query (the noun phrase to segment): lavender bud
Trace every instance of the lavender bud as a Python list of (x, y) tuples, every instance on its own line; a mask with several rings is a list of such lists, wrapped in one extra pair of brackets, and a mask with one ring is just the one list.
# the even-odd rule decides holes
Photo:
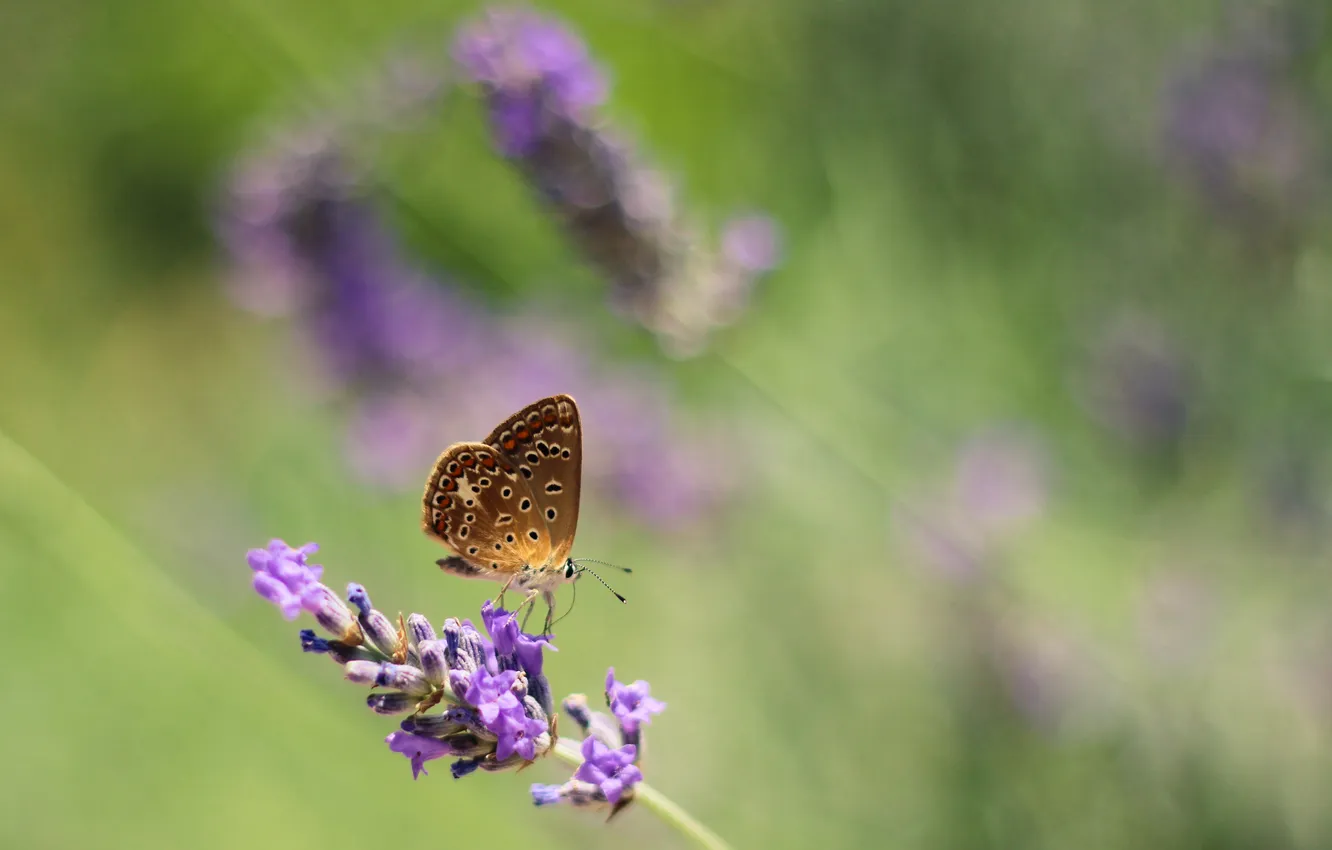
[[(460, 732), (469, 730), (469, 726), (456, 716), (451, 716), (449, 711), (441, 714), (423, 715), (418, 715), (405, 719), (401, 724), (401, 729), (406, 732), (434, 738), (440, 738)], [(476, 720), (477, 728), (481, 728), (479, 716)]]
[(394, 625), (384, 614), (377, 610), (371, 609), (367, 612), (363, 612), (360, 618), (361, 625), (367, 637), (374, 646), (386, 655), (393, 657), (397, 655), (401, 648), (398, 631)]
[(401, 691), (420, 697), (428, 695), (433, 689), (430, 683), (419, 669), (405, 665), (385, 663), (380, 666), (375, 685)]
[(328, 656), (340, 665), (344, 665), (351, 661), (359, 660), (380, 661), (380, 656), (373, 650), (364, 646), (350, 646), (337, 641), (327, 641)]
[(483, 757), (488, 755), (493, 751), (494, 742), (487, 739), (481, 739), (474, 735), (467, 733), (458, 733), (443, 739), (444, 743), (450, 747), (450, 754), (465, 757)]
[(448, 678), (449, 689), (458, 701), (462, 701), (471, 684), (471, 673), (463, 670), (450, 670)]
[(407, 630), (412, 647), (417, 647), (423, 642), (436, 640), (436, 634), (428, 619), (422, 615), (414, 613), (407, 618)]
[(582, 694), (572, 694), (563, 700), (562, 707), (565, 715), (575, 723), (583, 734), (587, 734), (592, 721), (592, 713), (589, 708), (586, 696)]
[(358, 609), (359, 613), (362, 617), (368, 614), (373, 607), (367, 592), (363, 585), (354, 582), (347, 585), (347, 600)]
[(454, 618), (450, 618), (444, 623), (443, 634), (447, 645), (446, 660), (450, 670), (474, 671), (484, 666), (486, 658), (486, 641), (469, 622), (460, 622)]
[(325, 639), (318, 637), (313, 629), (302, 629), (300, 632), (300, 641), (303, 652), (322, 654), (329, 652), (329, 642)]
[(461, 759), (451, 764), (451, 773), (454, 779), (459, 779), (476, 771), (481, 765), (482, 759), (477, 758), (471, 759)]
[(328, 587), (320, 583), (311, 583), (302, 591), (301, 606), (313, 615), (322, 628), (340, 642), (350, 646), (360, 645), (363, 641), (363, 636), (360, 628), (347, 605)]
[(467, 706), (455, 706), (446, 710), (443, 715), (447, 719), (462, 726), (475, 735), (482, 738), (493, 738), (494, 736), (486, 727), (477, 710)]
[(436, 687), (443, 687), (448, 673), (448, 667), (446, 659), (447, 645), (445, 641), (433, 639), (420, 641), (417, 647), (417, 651), (421, 669), (427, 680)]
[(345, 678), (353, 683), (371, 686), (376, 686), (382, 662), (363, 660), (354, 660), (345, 664)]
[(624, 743), (619, 723), (612, 717), (603, 713), (590, 711), (586, 696), (582, 694), (572, 694), (563, 701), (562, 706), (566, 716), (578, 725), (585, 738), (593, 737), (612, 749), (619, 749)]
[(556, 804), (562, 801), (561, 786), (544, 784), (537, 783), (531, 786), (530, 790), (535, 806), (540, 806)]
[(344, 665), (350, 661), (360, 659), (377, 660), (376, 656), (363, 647), (351, 647), (336, 641), (328, 640), (320, 637), (311, 629), (305, 629), (300, 632), (302, 650), (309, 653), (324, 654), (340, 666)]
[(528, 682), (528, 697), (535, 700), (547, 717), (553, 714), (553, 700), (549, 682), (543, 674), (529, 675)]
[(417, 697), (407, 693), (399, 692), (389, 692), (372, 694), (367, 697), (367, 705), (378, 714), (387, 715), (403, 714), (414, 710), (419, 701)]
[(530, 696), (526, 696), (523, 700), (524, 711), (527, 716), (546, 724), (549, 723), (548, 716), (538, 702)]
[(576, 807), (607, 806), (607, 801), (597, 785), (577, 780), (570, 780), (561, 786), (538, 784), (533, 784), (530, 790), (535, 806), (542, 806), (566, 802)]
[(612, 717), (600, 712), (592, 712), (591, 721), (588, 736), (605, 744), (608, 748), (617, 749), (628, 743), (626, 735), (622, 731), (617, 721)]

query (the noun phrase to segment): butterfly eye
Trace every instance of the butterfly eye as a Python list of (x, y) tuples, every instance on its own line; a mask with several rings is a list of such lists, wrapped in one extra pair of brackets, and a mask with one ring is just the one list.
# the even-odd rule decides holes
[(572, 580), (576, 574), (577, 570), (572, 558), (566, 561), (564, 572), (564, 575), (567, 580)]

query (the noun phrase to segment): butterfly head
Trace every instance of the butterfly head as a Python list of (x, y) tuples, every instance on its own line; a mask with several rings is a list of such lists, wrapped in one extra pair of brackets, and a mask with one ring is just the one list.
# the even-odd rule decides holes
[[(595, 578), (623, 603), (628, 600), (612, 588), (594, 571), (585, 565), (570, 558), (566, 562), (563, 570), (563, 574), (566, 580), (573, 581), (580, 574), (586, 572), (591, 574)], [(612, 566), (626, 573), (633, 572), (627, 568), (592, 559), (579, 559), (590, 561), (608, 566)]]

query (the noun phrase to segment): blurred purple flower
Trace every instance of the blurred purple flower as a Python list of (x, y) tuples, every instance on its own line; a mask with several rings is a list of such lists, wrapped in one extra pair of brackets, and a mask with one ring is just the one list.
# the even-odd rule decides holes
[(722, 240), (722, 254), (730, 263), (743, 270), (755, 273), (767, 271), (776, 267), (780, 261), (780, 241), (776, 226), (772, 219), (762, 215), (752, 215), (731, 220), (724, 228)]
[(996, 429), (979, 434), (967, 442), (960, 451), (955, 466), (952, 501), (963, 515), (992, 535), (1018, 529), (1044, 514), (1048, 493), (1048, 475), (1044, 451), (1031, 435), (1010, 429)]
[(530, 155), (547, 131), (548, 119), (581, 119), (589, 109), (604, 102), (608, 88), (603, 74), (591, 59), (584, 44), (566, 28), (554, 20), (524, 9), (497, 9), (460, 30), (455, 38), (453, 54), (456, 62), (475, 81), (486, 86), (491, 106), (491, 120), (499, 146), (506, 155), (516, 157)]
[(1315, 129), (1316, 121), (1308, 93), (1297, 84), (1291, 61), (1294, 38), (1280, 21), (1248, 21), (1205, 53), (1182, 62), (1165, 89), (1164, 143), (1169, 157), (1187, 179), (1223, 213), (1241, 216), (1251, 224), (1268, 224), (1302, 214), (1316, 197), (1321, 155)]
[(674, 353), (696, 354), (711, 331), (737, 320), (758, 277), (775, 266), (779, 253), (776, 227), (768, 218), (754, 215), (728, 225), (720, 254), (705, 248), (695, 229), (676, 210), (672, 184), (660, 171), (642, 163), (631, 145), (608, 128), (597, 111), (608, 95), (607, 81), (581, 41), (559, 22), (525, 9), (493, 10), (458, 31), (453, 55), (463, 73), (479, 84), (488, 109), (497, 148), (519, 168), (586, 259), (611, 280), (613, 303), (657, 334)]
[(1070, 705), (1074, 685), (1073, 668), (1077, 661), (1068, 643), (1053, 633), (1015, 635), (998, 649), (1000, 668), (1003, 672), (1009, 696), (1022, 715), (1038, 727), (1056, 728)]
[(1084, 405), (1095, 420), (1130, 443), (1143, 448), (1167, 448), (1175, 446), (1185, 436), (1195, 395), (1194, 377), (1182, 354), (1159, 325), (1145, 318), (1126, 314), (1110, 323), (1095, 344), (1079, 389)]
[(914, 559), (937, 575), (956, 582), (968, 582), (980, 577), (986, 564), (996, 556), (999, 545), (1043, 516), (1048, 496), (1048, 463), (1042, 447), (1033, 435), (1013, 428), (997, 428), (977, 433), (962, 446), (955, 457), (950, 486), (941, 499), (921, 507), (900, 507), (895, 511), (894, 522), (903, 532)]
[[(572, 338), (546, 315), (495, 316), (456, 290), (413, 270), (383, 226), (357, 175), (327, 131), (283, 136), (279, 145), (241, 162), (220, 230), (237, 263), (240, 304), (291, 314), (332, 384), (354, 400), (345, 438), (348, 462), (359, 479), (387, 488), (414, 487), (442, 446), (462, 438), (483, 436), (503, 416), (544, 395), (569, 391), (579, 398), (589, 431), (584, 491), (618, 505), (650, 525), (671, 531), (706, 514), (726, 486), (713, 450), (678, 426), (665, 393), (652, 375), (594, 366)], [(278, 286), (272, 298), (256, 295), (269, 284)], [(282, 605), (277, 589), (267, 591)]]
[(1148, 660), (1163, 667), (1176, 667), (1196, 661), (1210, 641), (1214, 617), (1215, 601), (1211, 587), (1200, 576), (1179, 570), (1173, 569), (1151, 578), (1143, 589), (1138, 604), (1138, 633)]
[(351, 411), (345, 437), (346, 458), (353, 472), (361, 481), (389, 489), (410, 486), (420, 475), (420, 470), (428, 467), (440, 451), (442, 435), (437, 421), (432, 416), (432, 403), (413, 394), (403, 393), (395, 395), (366, 397)]

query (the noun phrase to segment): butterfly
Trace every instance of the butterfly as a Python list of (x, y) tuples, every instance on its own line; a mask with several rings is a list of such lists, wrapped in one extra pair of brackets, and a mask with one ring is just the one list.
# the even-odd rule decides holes
[(527, 593), (515, 612), (541, 595), (548, 607), (545, 631), (549, 631), (555, 607), (554, 590), (563, 582), (572, 582), (583, 569), (569, 557), (578, 522), (582, 458), (582, 428), (577, 404), (569, 395), (555, 395), (532, 403), (499, 424), (483, 442), (455, 442), (438, 457), (424, 489), (422, 529), (448, 546), (457, 555), (437, 561), (442, 570), (454, 575), (503, 582), (497, 605), (511, 586)]

